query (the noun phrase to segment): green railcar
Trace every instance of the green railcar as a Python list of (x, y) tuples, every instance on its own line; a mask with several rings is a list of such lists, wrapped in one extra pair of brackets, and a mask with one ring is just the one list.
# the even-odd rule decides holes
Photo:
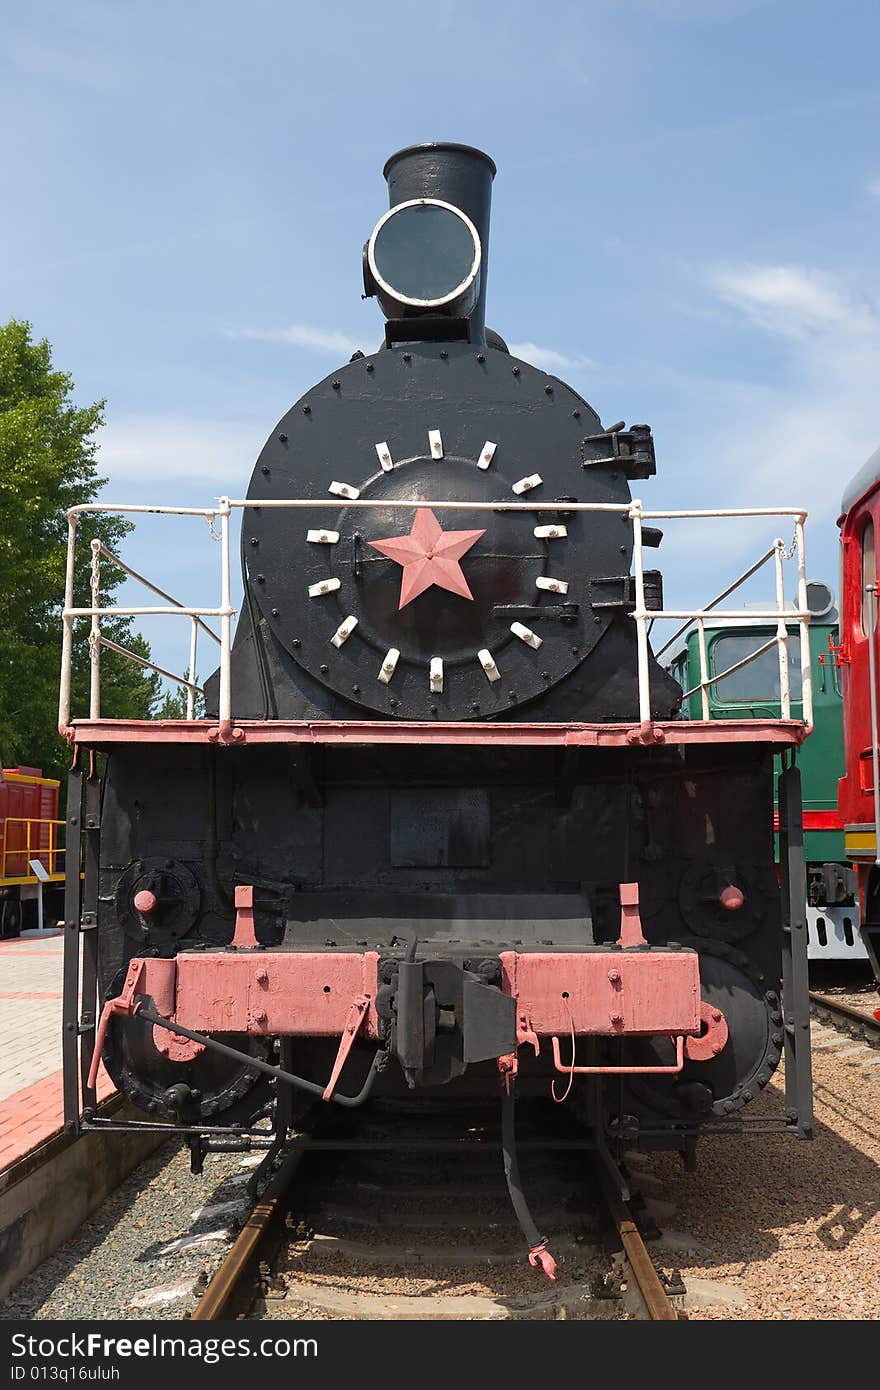
[[(843, 721), (841, 675), (834, 648), (838, 646), (838, 618), (828, 586), (811, 583), (810, 597), (824, 590), (830, 600), (810, 623), (809, 640), (813, 687), (814, 731), (797, 753), (802, 776), (807, 894), (808, 955), (810, 959), (867, 959), (859, 930), (859, 914), (855, 876), (846, 862), (843, 822), (838, 811), (838, 779), (844, 772)], [(776, 637), (776, 624), (720, 619), (705, 622), (709, 718), (781, 719), (779, 658), (776, 644), (729, 675), (713, 678), (742, 662)], [(686, 693), (682, 708), (683, 718), (703, 719), (698, 632), (694, 629), (684, 636), (667, 667)], [(797, 628), (790, 627), (787, 644), (792, 718), (802, 718), (800, 651)]]

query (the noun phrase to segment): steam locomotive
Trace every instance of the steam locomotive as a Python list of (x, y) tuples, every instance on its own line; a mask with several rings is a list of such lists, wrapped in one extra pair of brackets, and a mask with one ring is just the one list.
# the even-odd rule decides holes
[[(566, 382), (514, 357), (485, 321), (492, 159), (456, 143), (402, 149), (384, 167), (391, 201), (364, 248), (364, 287), (385, 314), (385, 340), (313, 386), (274, 427), (257, 461), (242, 514), (243, 605), (228, 663), (206, 683), (206, 718), (114, 735), (110, 722), (77, 722), (74, 740), (106, 751), (93, 876), (100, 1025), (86, 1037), (87, 1103), (100, 1056), (121, 1091), (151, 1117), (186, 1134), (194, 1152), (249, 1137), (268, 1115), (283, 1138), (299, 1100), (355, 1105), (377, 1095), (487, 1096), (546, 1096), (557, 1079), (607, 1157), (634, 1143), (678, 1149), (690, 1162), (700, 1133), (748, 1126), (747, 1108), (789, 1048), (785, 1117), (756, 1124), (811, 1133), (802, 883), (798, 776), (793, 757), (804, 725), (680, 721), (681, 688), (638, 641), (636, 618), (663, 607), (660, 572), (633, 567), (634, 546), (659, 547), (661, 531), (633, 525), (631, 483), (655, 474), (653, 435), (646, 425), (604, 427), (594, 409)], [(782, 885), (774, 868), (774, 756), (781, 756)]]

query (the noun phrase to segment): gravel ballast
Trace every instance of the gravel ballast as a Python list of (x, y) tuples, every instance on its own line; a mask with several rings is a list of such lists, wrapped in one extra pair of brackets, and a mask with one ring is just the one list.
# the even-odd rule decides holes
[[(785, 1136), (709, 1138), (699, 1144), (700, 1172), (686, 1176), (672, 1155), (654, 1155), (645, 1171), (661, 1179), (658, 1193), (677, 1208), (667, 1226), (674, 1227), (676, 1250), (670, 1252), (685, 1278), (720, 1280), (745, 1293), (742, 1307), (693, 1309), (690, 1317), (777, 1320), (880, 1319), (880, 1078), (880, 1052), (862, 1045), (843, 1057), (839, 1033), (813, 1025), (815, 1137), (811, 1143)], [(782, 1110), (782, 1073), (755, 1106), (778, 1115)], [(661, 1240), (650, 1247), (660, 1261), (667, 1257)]]
[(195, 1304), (195, 1291), (220, 1262), (237, 1227), (236, 1218), (247, 1215), (246, 1180), (253, 1169), (242, 1167), (241, 1155), (207, 1155), (202, 1176), (190, 1175), (188, 1150), (168, 1144), (140, 1166), (75, 1234), (18, 1286), (0, 1306), (0, 1319), (36, 1319), (173, 1318), (185, 1316)]

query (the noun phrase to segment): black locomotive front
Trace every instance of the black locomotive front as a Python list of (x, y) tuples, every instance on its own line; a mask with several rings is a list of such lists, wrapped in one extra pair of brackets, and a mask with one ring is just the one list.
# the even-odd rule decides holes
[[(499, 1074), (543, 1095), (555, 1070), (587, 1069), (571, 1090), (600, 1128), (686, 1149), (703, 1123), (739, 1111), (770, 1078), (782, 1049), (780, 904), (774, 869), (772, 746), (757, 739), (665, 737), (680, 705), (680, 688), (649, 658), (650, 733), (640, 711), (629, 485), (654, 474), (654, 446), (647, 426), (603, 428), (597, 413), (566, 383), (514, 357), (484, 322), (492, 160), (462, 145), (428, 145), (402, 151), (385, 166), (392, 202), (364, 249), (365, 286), (386, 312), (385, 342), (318, 382), (277, 424), (256, 463), (241, 535), (247, 599), (235, 636), (228, 688), (218, 674), (207, 684), (208, 719), (218, 737), (117, 746), (108, 760), (102, 815), (99, 932), (105, 1063), (116, 1082), (144, 1109), (191, 1126), (250, 1123), (275, 1106), (278, 1063), (301, 1091), (333, 1098), (419, 1086), (496, 1091)], [(662, 606), (660, 574), (646, 572), (645, 605)]]
[[(248, 577), (249, 608), (238, 630), (233, 670), (233, 708), (237, 719), (576, 720), (610, 722), (638, 715), (634, 626), (623, 619), (634, 609), (629, 483), (656, 471), (649, 427), (605, 431), (592, 407), (567, 384), (513, 357), (483, 320), (492, 162), (478, 151), (456, 146), (427, 146), (401, 152), (386, 164), (392, 205), (365, 247), (365, 283), (390, 315), (382, 348), (335, 371), (288, 411), (266, 443), (251, 478), (241, 546)], [(679, 706), (679, 688), (655, 665), (651, 673), (655, 717), (668, 719)], [(660, 606), (660, 575), (647, 572), (648, 605)], [(619, 512), (559, 510), (565, 501), (619, 508)], [(292, 510), (282, 503), (291, 498), (321, 502), (321, 507)], [(404, 286), (393, 297), (387, 278), (377, 283), (377, 266)], [(418, 513), (403, 503), (437, 500), (441, 504)], [(659, 544), (659, 533), (646, 527), (646, 543)]]

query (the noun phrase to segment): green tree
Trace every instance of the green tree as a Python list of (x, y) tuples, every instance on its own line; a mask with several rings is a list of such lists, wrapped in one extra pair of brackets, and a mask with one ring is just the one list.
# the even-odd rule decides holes
[[(62, 776), (71, 756), (56, 729), (67, 531), (66, 509), (94, 500), (105, 479), (99, 477), (95, 460), (97, 430), (103, 422), (103, 401), (82, 408), (74, 405), (72, 376), (54, 369), (48, 341), (33, 342), (30, 323), (13, 320), (0, 327), (0, 757), (5, 765), (40, 765), (47, 775)], [(106, 648), (102, 653), (102, 714), (111, 717), (146, 718), (161, 694), (160, 678)], [(80, 520), (75, 605), (89, 606), (89, 541), (96, 536), (114, 552), (132, 526), (121, 517), (84, 515)], [(72, 710), (84, 714), (88, 708), (88, 619), (75, 623)], [(130, 619), (120, 618), (103, 621), (104, 636), (149, 658), (149, 645), (131, 630)], [(113, 566), (103, 564), (101, 601), (105, 603), (124, 575)]]
[[(153, 711), (153, 717), (158, 720), (181, 720), (187, 718), (187, 697), (185, 687), (180, 686), (170, 691), (166, 690), (154, 706)], [(194, 718), (199, 719), (204, 717), (204, 696), (196, 691), (194, 702)], [(194, 680), (198, 681), (197, 674)]]

